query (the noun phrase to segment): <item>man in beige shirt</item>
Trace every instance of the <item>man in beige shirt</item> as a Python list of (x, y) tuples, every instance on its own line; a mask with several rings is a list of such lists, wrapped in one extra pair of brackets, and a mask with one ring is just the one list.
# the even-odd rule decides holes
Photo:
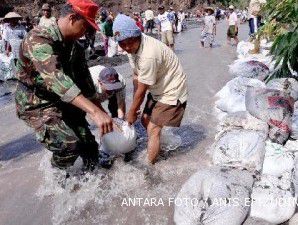
[(179, 127), (184, 114), (187, 98), (186, 76), (178, 58), (172, 50), (160, 41), (149, 36), (142, 34), (131, 18), (124, 15), (118, 15), (114, 21), (113, 30), (116, 39), (119, 43), (120, 47), (129, 53), (130, 63), (134, 71), (134, 86), (135, 88), (133, 101), (126, 118), (129, 123), (134, 123), (137, 118), (137, 113), (145, 98), (146, 93), (148, 90), (147, 101), (143, 110), (142, 121), (143, 125), (147, 128), (148, 138), (148, 161), (153, 164), (156, 160), (160, 151), (160, 137), (161, 131), (164, 126), (170, 126)]
[(49, 4), (48, 3), (44, 3), (46, 4), (43, 4), (42, 9), (43, 16), (41, 17), (39, 22), (39, 26), (48, 27), (52, 26), (56, 24), (56, 18), (52, 16), (51, 15), (51, 8)]

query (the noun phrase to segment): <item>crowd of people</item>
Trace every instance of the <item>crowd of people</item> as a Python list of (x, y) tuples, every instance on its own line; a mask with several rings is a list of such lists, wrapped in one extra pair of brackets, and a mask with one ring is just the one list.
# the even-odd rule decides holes
[[(58, 18), (53, 17), (50, 5), (46, 3), (42, 7), (42, 17), (34, 19), (32, 24), (29, 19), (22, 20), (22, 16), (15, 12), (10, 12), (1, 20), (0, 31), (0, 36), (3, 43), (5, 55), (13, 55), (15, 65), (17, 69), (17, 87), (15, 95), (17, 114), (26, 124), (34, 129), (38, 140), (48, 149), (53, 152), (52, 165), (62, 169), (69, 168), (80, 155), (83, 160), (86, 169), (93, 169), (99, 164), (103, 167), (109, 168), (112, 163), (106, 153), (98, 151), (98, 144), (91, 132), (86, 117), (86, 113), (100, 130), (101, 136), (116, 129), (113, 125), (113, 116), (125, 120), (130, 124), (134, 124), (138, 117), (142, 103), (146, 100), (141, 119), (143, 126), (147, 129), (148, 139), (147, 161), (150, 165), (155, 163), (160, 152), (160, 141), (161, 131), (164, 126), (179, 127), (183, 117), (187, 102), (187, 96), (186, 75), (174, 50), (174, 33), (186, 28), (185, 20), (188, 15), (182, 10), (176, 11), (171, 7), (167, 8), (160, 4), (157, 14), (150, 7), (145, 11), (129, 15), (120, 12), (116, 17), (112, 11), (103, 10), (99, 11), (99, 6), (91, 0), (69, 0), (62, 7)], [(126, 112), (125, 92), (126, 83), (114, 68), (105, 68), (98, 72), (98, 83), (94, 84), (88, 69), (85, 51), (89, 47), (94, 51), (95, 35), (100, 32), (104, 45), (104, 53), (108, 56), (110, 43), (115, 43), (128, 55), (129, 61), (134, 73), (132, 82), (134, 86), (133, 101), (130, 107)], [(201, 38), (201, 44), (204, 48), (207, 42), (213, 48), (216, 32), (216, 22), (221, 18), (222, 12), (207, 6), (204, 10)], [(234, 6), (230, 6), (229, 11), (226, 15), (228, 22), (227, 39), (229, 43), (233, 39), (238, 43), (237, 37), (239, 20)], [(101, 105), (103, 101), (108, 101), (109, 114)], [(159, 38), (151, 37), (154, 32), (158, 34)]]

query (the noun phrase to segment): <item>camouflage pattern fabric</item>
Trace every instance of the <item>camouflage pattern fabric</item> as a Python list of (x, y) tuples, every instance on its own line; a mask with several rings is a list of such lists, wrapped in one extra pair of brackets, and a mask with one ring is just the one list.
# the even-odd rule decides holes
[(16, 105), (16, 109), (18, 117), (26, 122), (26, 124), (35, 129), (38, 140), (54, 153), (52, 162), (57, 166), (62, 167), (66, 167), (72, 164), (79, 155), (86, 160), (95, 159), (98, 154), (98, 147), (93, 136), (90, 131), (83, 111), (70, 104), (73, 99), (80, 94), (90, 99), (96, 97), (96, 91), (85, 59), (84, 48), (78, 42), (70, 43), (63, 42), (62, 36), (57, 25), (46, 28), (39, 27), (32, 30), (22, 42), (20, 50), (20, 58), (17, 63), (17, 75), (18, 83), (15, 95)]

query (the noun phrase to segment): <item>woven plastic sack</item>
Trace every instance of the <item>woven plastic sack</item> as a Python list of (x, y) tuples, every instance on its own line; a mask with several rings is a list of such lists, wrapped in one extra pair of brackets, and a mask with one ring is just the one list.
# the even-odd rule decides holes
[(280, 224), (290, 219), (293, 215), (295, 211), (296, 206), (294, 196), (294, 190), (291, 175), (286, 173), (284, 176), (278, 178), (278, 177), (267, 175), (262, 176), (260, 180), (255, 182), (251, 196), (252, 200), (250, 216), (264, 220), (270, 223), (276, 224)]
[(222, 135), (213, 145), (213, 163), (216, 165), (232, 167), (243, 168), (253, 172), (257, 171), (261, 171), (263, 163), (265, 152), (265, 141), (266, 137), (264, 133), (251, 130), (231, 130)]
[(102, 143), (104, 151), (107, 153), (118, 155), (119, 154), (127, 153), (135, 149), (137, 145), (136, 138), (137, 140), (137, 135), (135, 130), (133, 126), (131, 126), (125, 121), (118, 119), (113, 119), (113, 121), (119, 129), (114, 129), (114, 131), (106, 134), (102, 137)]
[(296, 139), (294, 140), (298, 140), (298, 100), (294, 105), (294, 109), (291, 121), (291, 138)]
[(291, 173), (294, 168), (295, 164), (294, 163), (294, 154), (291, 152), (287, 151), (285, 147), (279, 144), (273, 143), (270, 140), (266, 141), (266, 150), (265, 157), (263, 165), (262, 174), (265, 174), (274, 176), (279, 177), (283, 175), (285, 173)]
[(260, 131), (264, 133), (266, 135), (268, 132), (268, 124), (256, 118), (251, 115), (246, 111), (243, 111), (239, 112), (231, 113), (225, 116), (221, 121), (217, 129), (219, 131), (218, 132), (217, 136), (221, 136), (223, 133), (231, 130), (240, 129), (249, 130)]
[(255, 117), (263, 121), (268, 123), (269, 127), (269, 137), (272, 141), (277, 143), (282, 144), (287, 140), (290, 134), (291, 130), (291, 117), (293, 110), (294, 105), (294, 101), (292, 97), (282, 91), (270, 89), (264, 89), (249, 87), (246, 94), (246, 108), (249, 113)]
[(237, 50), (238, 58), (244, 58), (248, 56), (249, 55), (249, 51), (254, 49), (254, 44), (250, 43), (251, 42), (240, 41), (237, 46)]
[(215, 96), (215, 97), (219, 99), (215, 102), (215, 106), (222, 111), (230, 113), (241, 111), (246, 111), (245, 102), (245, 96), (247, 89), (248, 86), (259, 87), (265, 87), (265, 84), (259, 80), (243, 77), (237, 77), (232, 80), (228, 82), (227, 83)]
[[(241, 225), (248, 214), (249, 208), (245, 202), (249, 197), (253, 183), (253, 177), (249, 172), (235, 169), (229, 169), (217, 167), (213, 167), (201, 170), (200, 170), (190, 177), (184, 184), (176, 197), (174, 219), (175, 224), (180, 225), (192, 225), (196, 224), (205, 225)], [(188, 201), (183, 201), (184, 198)]]
[(229, 71), (232, 75), (236, 77), (239, 76), (251, 78), (255, 78), (260, 80), (264, 80), (269, 74), (269, 70), (268, 66), (263, 63), (259, 61), (255, 60), (237, 59), (239, 60), (234, 61), (234, 63), (229, 66)]
[(277, 78), (279, 79), (274, 79), (269, 81), (267, 84), (267, 88), (272, 89), (274, 89), (287, 92), (296, 102), (298, 99), (298, 82), (293, 78)]

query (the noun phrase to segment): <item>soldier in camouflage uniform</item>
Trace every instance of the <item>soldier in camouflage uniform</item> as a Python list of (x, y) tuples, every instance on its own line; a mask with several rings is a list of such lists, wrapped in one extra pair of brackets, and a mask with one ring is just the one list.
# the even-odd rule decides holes
[(95, 123), (101, 130), (101, 135), (112, 131), (112, 120), (103, 110), (97, 100), (96, 90), (89, 72), (85, 58), (84, 49), (76, 40), (82, 36), (90, 26), (98, 28), (95, 22), (95, 16), (98, 9), (98, 6), (90, 0), (70, 0), (64, 6), (61, 11), (61, 15), (57, 24), (46, 28), (37, 27), (31, 31), (21, 44), (20, 58), (17, 64), (18, 72), (17, 76), (18, 82), (17, 89), (15, 95), (16, 105), (16, 109), (18, 117), (26, 122), (26, 124), (35, 129), (37, 138), (48, 149), (53, 152), (52, 165), (63, 169), (71, 166), (78, 157), (81, 156), (86, 167), (93, 168), (98, 162), (99, 156), (98, 145), (90, 131), (88, 122), (85, 117), (87, 112)]

